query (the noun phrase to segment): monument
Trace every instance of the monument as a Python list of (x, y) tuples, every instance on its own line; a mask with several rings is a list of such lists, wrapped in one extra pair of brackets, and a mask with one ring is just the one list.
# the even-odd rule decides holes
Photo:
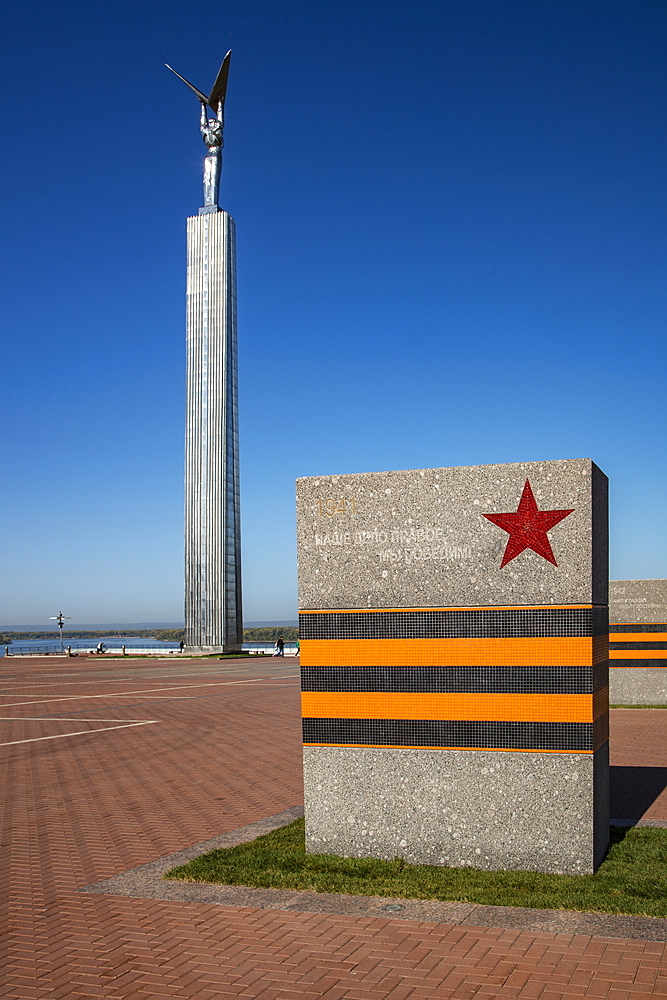
[(667, 579), (610, 581), (610, 700), (612, 704), (631, 705), (667, 705)]
[[(185, 464), (185, 633), (186, 651), (205, 654), (241, 649), (242, 631), (237, 381), (237, 321), (236, 308), (235, 221), (218, 205), (221, 174), (225, 101), (231, 52), (227, 52), (213, 87), (208, 96), (168, 66), (196, 95), (201, 105), (200, 130), (208, 151), (204, 161), (203, 206), (187, 222), (187, 386)], [(213, 118), (206, 113), (210, 106)]]
[(296, 481), (306, 834), (308, 851), (358, 857), (401, 858), (410, 863), (572, 873), (594, 872), (606, 853), (609, 836), (608, 736), (608, 585), (607, 478), (589, 459), (302, 478)]

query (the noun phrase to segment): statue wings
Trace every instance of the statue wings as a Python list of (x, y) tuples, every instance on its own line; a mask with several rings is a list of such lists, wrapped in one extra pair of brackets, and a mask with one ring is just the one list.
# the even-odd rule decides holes
[(217, 114), (219, 104), (224, 108), (231, 55), (231, 50), (229, 50), (224, 58), (212, 89), (209, 96), (203, 93), (185, 78), (167, 64), (164, 65), (172, 72), (194, 92), (202, 104), (210, 106)]

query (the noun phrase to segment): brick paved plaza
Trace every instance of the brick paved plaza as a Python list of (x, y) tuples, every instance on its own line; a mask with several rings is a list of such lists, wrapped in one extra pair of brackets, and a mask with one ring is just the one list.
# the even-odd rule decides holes
[[(81, 893), (85, 886), (297, 805), (302, 801), (298, 680), (295, 660), (107, 660), (15, 657), (2, 659), (2, 727), (0, 739), (4, 782), (2, 825), (2, 996), (21, 998), (261, 998), (265, 1000), (431, 1000), (482, 997), (608, 997), (617, 1000), (667, 994), (666, 946), (664, 942), (313, 913)], [(667, 711), (612, 711), (612, 817), (667, 824)]]

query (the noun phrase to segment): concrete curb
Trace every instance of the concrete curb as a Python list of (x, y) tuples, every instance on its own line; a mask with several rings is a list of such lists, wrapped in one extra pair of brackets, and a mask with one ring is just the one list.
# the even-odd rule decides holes
[(165, 872), (213, 849), (235, 846), (284, 826), (303, 815), (303, 807), (297, 806), (212, 839), (82, 888), (79, 892), (149, 898), (182, 902), (368, 918), (483, 927), (498, 927), (533, 932), (661, 941), (667, 940), (667, 918), (480, 905), (469, 903), (321, 893), (298, 890), (288, 890), (169, 881), (162, 879)]

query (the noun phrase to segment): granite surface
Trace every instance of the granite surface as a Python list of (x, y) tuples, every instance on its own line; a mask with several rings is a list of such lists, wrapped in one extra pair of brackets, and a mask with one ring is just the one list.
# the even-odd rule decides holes
[(609, 701), (615, 705), (660, 705), (667, 704), (667, 667), (652, 667), (646, 668), (634, 668), (613, 667), (609, 672)]
[(593, 798), (593, 871), (595, 871), (603, 861), (609, 847), (610, 799), (609, 742), (607, 741), (593, 753), (593, 787), (591, 791)]
[[(378, 608), (607, 603), (607, 478), (589, 459), (569, 460), (311, 477), (297, 480), (297, 527), (299, 558), (299, 605), (301, 609)], [(527, 478), (540, 510), (574, 510), (549, 532), (557, 567), (528, 548), (501, 569), (508, 534), (481, 515), (516, 511)]]
[(490, 751), (304, 747), (304, 772), (307, 850), (317, 853), (389, 859), (399, 856), (411, 863), (458, 867), (467, 866), (487, 870), (509, 869), (571, 874), (593, 872), (606, 853), (609, 829), (608, 749), (606, 744), (596, 755)]
[(610, 623), (667, 623), (667, 579), (652, 579), (650, 580), (618, 580), (609, 582), (609, 603)]
[(79, 891), (87, 893), (157, 899), (203, 905), (220, 905), (242, 909), (253, 908), (367, 918), (385, 922), (393, 920), (440, 924), (521, 929), (529, 932), (593, 936), (663, 942), (667, 936), (667, 918), (481, 905), (464, 902), (321, 893), (297, 890), (283, 890), (214, 884), (188, 883), (163, 879), (166, 871), (216, 847), (225, 847), (244, 842), (284, 825), (304, 812), (299, 806), (281, 813), (90, 885)]

